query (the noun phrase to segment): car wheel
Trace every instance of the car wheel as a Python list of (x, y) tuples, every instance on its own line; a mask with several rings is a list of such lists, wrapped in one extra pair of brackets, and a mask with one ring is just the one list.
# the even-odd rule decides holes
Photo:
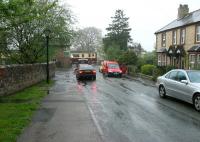
[(96, 76), (94, 76), (93, 75), (92, 80), (96, 80)]
[(76, 79), (79, 80), (80, 80), (80, 77), (76, 76)]
[(166, 96), (166, 92), (164, 86), (161, 85), (159, 88), (159, 95), (161, 98), (165, 98)]
[(200, 112), (200, 94), (198, 94), (194, 96), (193, 103), (196, 110)]
[(104, 77), (108, 77), (108, 73), (103, 73)]

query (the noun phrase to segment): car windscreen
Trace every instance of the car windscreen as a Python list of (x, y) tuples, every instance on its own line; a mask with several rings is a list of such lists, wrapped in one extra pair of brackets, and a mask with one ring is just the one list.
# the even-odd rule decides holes
[(120, 67), (119, 66), (118, 64), (108, 64), (108, 68), (112, 69), (116, 69)]
[(93, 66), (89, 65), (80, 65), (79, 70), (94, 70)]
[(188, 76), (190, 80), (190, 82), (195, 83), (200, 83), (200, 71), (187, 71)]

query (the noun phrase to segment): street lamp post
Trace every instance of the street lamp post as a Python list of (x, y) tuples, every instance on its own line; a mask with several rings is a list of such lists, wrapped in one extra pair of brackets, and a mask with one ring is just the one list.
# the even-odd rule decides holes
[(45, 30), (46, 42), (46, 65), (47, 63), (46, 68), (46, 81), (49, 85), (49, 38), (50, 30), (48, 29)]

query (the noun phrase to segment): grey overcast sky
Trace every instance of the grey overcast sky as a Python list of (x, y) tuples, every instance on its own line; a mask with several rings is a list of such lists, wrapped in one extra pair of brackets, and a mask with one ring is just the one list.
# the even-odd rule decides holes
[(130, 28), (132, 28), (131, 35), (134, 42), (140, 43), (144, 49), (148, 51), (153, 51), (156, 39), (154, 33), (169, 23), (177, 18), (179, 4), (188, 4), (189, 8), (189, 12), (191, 12), (200, 9), (200, 0), (60, 0), (64, 3), (68, 5), (73, 12), (77, 18), (78, 22), (78, 27), (83, 28), (92, 26), (98, 28), (102, 30), (103, 36), (106, 34), (106, 29), (111, 22), (111, 17), (114, 16), (116, 9), (120, 9), (124, 10), (125, 15), (130, 18), (129, 23)]

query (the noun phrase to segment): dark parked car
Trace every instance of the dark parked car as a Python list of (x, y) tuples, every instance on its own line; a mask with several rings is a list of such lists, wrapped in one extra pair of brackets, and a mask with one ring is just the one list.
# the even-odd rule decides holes
[(75, 69), (76, 78), (79, 80), (80, 79), (85, 79), (90, 78), (94, 80), (96, 80), (96, 71), (92, 65), (84, 64), (79, 64), (77, 68), (78, 69)]
[(200, 112), (200, 71), (196, 70), (190, 70), (174, 69), (176, 70), (172, 70), (162, 76), (158, 77), (157, 80), (157, 85), (159, 92), (160, 97), (165, 98), (166, 96), (170, 96), (190, 103), (194, 105), (195, 109)]

